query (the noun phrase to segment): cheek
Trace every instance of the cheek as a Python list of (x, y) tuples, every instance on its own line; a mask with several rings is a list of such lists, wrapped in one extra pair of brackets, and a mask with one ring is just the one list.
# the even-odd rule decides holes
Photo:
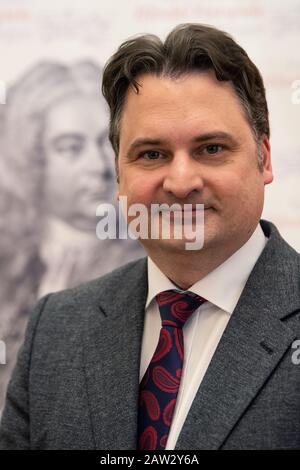
[(210, 175), (208, 185), (213, 195), (221, 202), (231, 200), (239, 203), (240, 200), (244, 200), (250, 198), (262, 190), (263, 186), (262, 176), (258, 171), (254, 171), (249, 169), (244, 171), (238, 170), (240, 171), (222, 171), (222, 173)]
[(120, 195), (126, 195), (129, 202), (140, 202), (146, 205), (150, 204), (155, 198), (157, 183), (151, 176), (146, 174), (140, 175), (136, 174), (135, 176), (133, 173), (130, 176), (123, 174), (120, 181), (119, 185)]
[(218, 175), (214, 174), (210, 179), (209, 185), (213, 195), (217, 198), (220, 202), (233, 199), (237, 199), (237, 195), (240, 194), (243, 189), (242, 179), (235, 173), (224, 172)]
[(46, 166), (46, 170), (48, 178), (49, 179), (53, 179), (58, 178), (63, 181), (65, 177), (68, 178), (70, 173), (71, 171), (72, 173), (72, 165), (65, 159), (60, 155), (58, 155), (55, 153), (50, 153), (47, 155)]
[(215, 194), (224, 210), (228, 213), (236, 214), (240, 211), (250, 216), (258, 211), (260, 211), (262, 207), (264, 195), (264, 186), (260, 175), (249, 171), (247, 175), (239, 176), (235, 175), (229, 178), (224, 177), (219, 183), (215, 185)]
[(62, 160), (53, 160), (46, 168), (45, 175), (45, 186), (50, 193), (58, 194), (64, 199), (68, 199), (74, 191), (76, 189), (78, 177), (78, 171), (76, 172), (76, 165), (71, 165)]

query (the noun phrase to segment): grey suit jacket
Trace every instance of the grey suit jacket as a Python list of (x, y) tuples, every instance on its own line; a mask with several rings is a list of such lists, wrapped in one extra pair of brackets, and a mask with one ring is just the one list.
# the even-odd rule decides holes
[[(24, 342), (9, 387), (0, 430), (0, 449), (136, 449), (137, 431), (137, 410), (141, 346), (147, 286), (146, 258), (128, 264), (96, 280), (72, 289), (49, 295), (40, 300), (29, 322)], [(266, 221), (260, 222), (269, 240), (251, 274), (199, 388), (178, 439), (175, 449), (277, 449), (300, 448), (300, 366), (293, 359), (293, 342), (300, 338), (300, 256), (283, 240), (274, 226)]]

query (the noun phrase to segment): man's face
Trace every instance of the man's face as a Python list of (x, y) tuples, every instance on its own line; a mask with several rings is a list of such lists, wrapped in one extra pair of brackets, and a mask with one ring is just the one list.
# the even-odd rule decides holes
[[(184, 204), (204, 204), (204, 249), (208, 247), (221, 250), (226, 246), (240, 246), (251, 236), (262, 214), (264, 195), (264, 184), (272, 182), (272, 173), (268, 138), (264, 139), (259, 149), (264, 156), (264, 168), (259, 170), (257, 160), (258, 149), (240, 103), (230, 82), (219, 82), (212, 72), (190, 74), (175, 80), (149, 75), (139, 76), (138, 81), (141, 86), (138, 95), (131, 87), (128, 91), (121, 120), (120, 139), (120, 148), (118, 161), (119, 183), (119, 195), (128, 196), (128, 205), (135, 203), (142, 203), (150, 209), (151, 203)], [(184, 250), (186, 240), (179, 240), (178, 239), (140, 240), (145, 248), (174, 252)]]
[(112, 202), (115, 186), (113, 172), (113, 158), (108, 139), (106, 117), (98, 98), (74, 97), (67, 99), (56, 105), (48, 112), (45, 124), (43, 144), (46, 161), (45, 197), (49, 214), (54, 216), (79, 229), (94, 230), (97, 222), (95, 213), (97, 205), (102, 202)]

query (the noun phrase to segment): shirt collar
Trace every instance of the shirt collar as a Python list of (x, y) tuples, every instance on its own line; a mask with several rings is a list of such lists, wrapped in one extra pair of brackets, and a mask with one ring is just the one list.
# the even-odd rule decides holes
[[(203, 278), (191, 286), (188, 290), (203, 297), (216, 306), (232, 315), (232, 313), (238, 301), (250, 274), (255, 264), (263, 250), (268, 239), (265, 236), (259, 223), (253, 234), (245, 244), (223, 263)], [(158, 267), (148, 255), (148, 294), (145, 309), (156, 296), (156, 295), (165, 290), (174, 289), (184, 292), (175, 285)]]

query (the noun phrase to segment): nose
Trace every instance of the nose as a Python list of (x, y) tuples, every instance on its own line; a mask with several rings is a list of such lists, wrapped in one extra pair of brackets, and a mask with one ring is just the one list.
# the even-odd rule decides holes
[(203, 176), (200, 170), (200, 164), (187, 154), (177, 154), (166, 167), (166, 172), (163, 183), (164, 191), (172, 193), (177, 198), (183, 199), (190, 195), (190, 193), (197, 192), (201, 192), (203, 188)]
[(107, 155), (103, 152), (102, 152), (97, 143), (91, 142), (88, 146), (86, 151), (85, 160), (86, 170), (88, 174), (95, 176), (100, 176), (104, 180), (108, 181), (113, 179), (113, 174), (112, 167), (107, 160)]

